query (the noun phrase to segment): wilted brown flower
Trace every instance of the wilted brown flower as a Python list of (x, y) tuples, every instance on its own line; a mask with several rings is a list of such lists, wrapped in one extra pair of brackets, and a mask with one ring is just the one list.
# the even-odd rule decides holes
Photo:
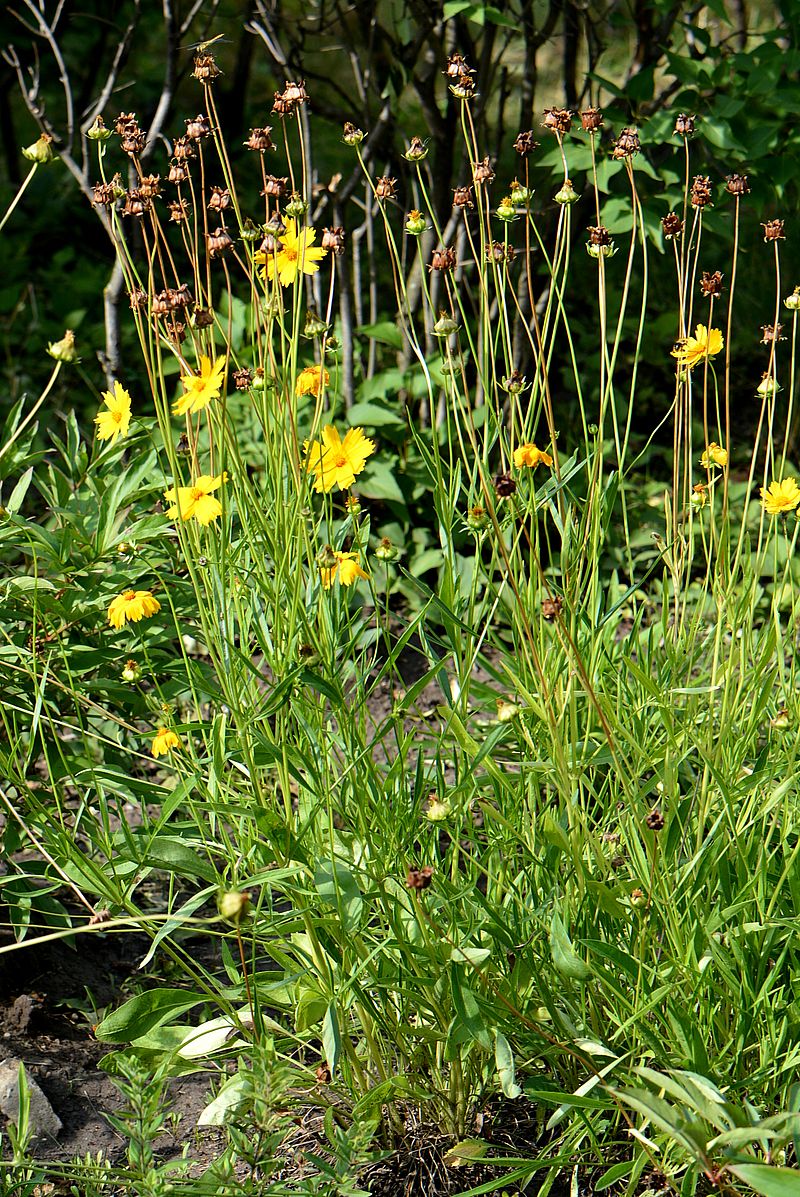
[(118, 135), (123, 136), (128, 128), (135, 132), (139, 128), (137, 119), (135, 113), (120, 113), (116, 118), (114, 124), (114, 130)]
[(132, 157), (140, 155), (144, 149), (146, 144), (146, 135), (137, 127), (135, 128), (129, 127), (123, 134), (121, 141), (121, 149), (127, 154)]
[(157, 197), (160, 193), (160, 176), (156, 175), (146, 175), (141, 178), (139, 184), (139, 189), (140, 193), (144, 198), (151, 199)]
[(702, 209), (708, 206), (712, 206), (713, 191), (710, 177), (698, 175), (694, 177), (690, 195), (690, 199), (692, 206)]
[(664, 829), (665, 823), (664, 817), (659, 808), (653, 808), (646, 817), (646, 824), (649, 829), (658, 832)]
[(430, 887), (432, 882), (433, 870), (432, 866), (425, 866), (421, 868), (415, 867), (411, 867), (407, 870), (406, 883), (409, 889), (416, 890), (424, 890)]
[(680, 113), (676, 119), (674, 134), (685, 138), (693, 136), (695, 129), (696, 116), (694, 114), (690, 115)]
[(191, 141), (197, 141), (207, 138), (211, 133), (211, 127), (207, 117), (203, 114), (199, 114), (193, 118), (189, 118), (185, 121), (186, 125), (186, 137)]
[(246, 148), (252, 151), (263, 153), (270, 150), (276, 149), (270, 135), (271, 131), (271, 127), (258, 127), (256, 128), (251, 128), (247, 141), (243, 143)]
[(588, 226), (587, 230), (589, 234), (589, 244), (598, 247), (605, 247), (610, 245), (611, 241), (610, 234), (607, 228), (602, 226)]
[(214, 314), (212, 309), (196, 308), (194, 314), (194, 326), (199, 329), (213, 326), (214, 322)]
[(183, 283), (170, 292), (171, 298), (173, 305), (176, 309), (183, 309), (193, 306), (194, 299), (187, 283)]
[(306, 102), (309, 98), (305, 88), (304, 79), (299, 82), (291, 81), (286, 81), (282, 98), (285, 103), (290, 105), (294, 108)]
[(707, 271), (703, 271), (700, 285), (702, 294), (708, 297), (717, 298), (722, 294), (723, 275), (720, 271), (716, 271), (711, 274)]
[(683, 230), (683, 221), (675, 212), (671, 212), (662, 218), (662, 232), (665, 239), (674, 239), (680, 236)]
[(785, 238), (783, 230), (784, 228), (784, 219), (773, 219), (765, 223), (761, 222), (764, 229), (764, 241), (768, 242), (781, 240)]
[(172, 184), (177, 185), (187, 181), (190, 177), (188, 167), (182, 162), (174, 161), (171, 162), (168, 174), (168, 182)]
[(329, 228), (324, 228), (322, 233), (321, 248), (339, 256), (345, 252), (345, 232), (343, 226), (333, 226)]
[(627, 127), (622, 129), (615, 143), (613, 154), (613, 158), (618, 160), (632, 157), (640, 151), (640, 141), (637, 129), (633, 127)]
[(735, 196), (741, 196), (750, 192), (747, 176), (734, 173), (730, 175), (726, 176), (726, 191)]
[(488, 155), (481, 162), (474, 165), (473, 172), (474, 181), (476, 185), (490, 184), (495, 179), (495, 173), (491, 165)]
[(128, 216), (141, 217), (152, 208), (151, 201), (147, 198), (142, 196), (138, 189), (133, 188), (128, 191), (122, 213), (123, 216)]
[(557, 594), (550, 598), (546, 598), (542, 601), (541, 608), (542, 616), (546, 621), (551, 622), (562, 613), (563, 605), (563, 600), (562, 596)]
[(592, 132), (596, 131), (602, 127), (604, 122), (602, 113), (599, 109), (590, 107), (579, 114), (581, 120), (583, 131)]
[(289, 181), (287, 177), (278, 177), (270, 175), (266, 175), (264, 181), (265, 185), (260, 194), (265, 197), (278, 198), (284, 195), (287, 189)]
[(116, 189), (112, 182), (99, 182), (93, 185), (93, 204), (99, 206), (108, 206), (114, 203), (116, 197)]
[(228, 189), (218, 186), (213, 186), (211, 192), (208, 204), (209, 210), (222, 212), (231, 207), (231, 196)]
[(429, 268), (433, 271), (449, 271), (454, 269), (456, 265), (456, 250), (452, 247), (436, 248), (433, 252), (431, 263)]
[(173, 310), (168, 291), (162, 290), (154, 296), (152, 303), (152, 314), (158, 317), (162, 317), (168, 315)]
[(224, 227), (219, 227), (212, 233), (207, 235), (207, 243), (209, 256), (214, 257), (228, 250), (233, 244), (233, 240)]
[(529, 157), (540, 144), (534, 138), (533, 130), (519, 132), (512, 146), (518, 154), (523, 157)]
[(376, 179), (375, 190), (376, 195), (379, 200), (392, 200), (396, 198), (396, 178), (387, 176), (383, 176)]
[(495, 240), (486, 245), (486, 256), (487, 260), (499, 263), (505, 262), (509, 264), (513, 261), (516, 255), (515, 249), (511, 246)]
[(493, 483), (495, 491), (499, 498), (504, 498), (511, 497), (515, 492), (517, 488), (517, 483), (508, 472), (495, 476)]
[(570, 110), (555, 108), (546, 108), (544, 111), (542, 125), (549, 131), (561, 136), (566, 134), (570, 131), (573, 114)]
[(176, 161), (181, 163), (195, 156), (195, 150), (191, 139), (186, 136), (183, 136), (176, 139), (173, 146), (173, 155)]
[(129, 298), (130, 306), (133, 311), (137, 311), (146, 308), (148, 296), (146, 292), (141, 287), (135, 286), (129, 294)]
[(247, 368), (243, 368), (233, 372), (232, 376), (236, 389), (241, 391), (249, 389), (253, 380), (253, 373)]
[(461, 186), (454, 189), (453, 200), (453, 207), (474, 209), (473, 195), (471, 186)]
[(784, 339), (781, 335), (782, 329), (782, 324), (776, 324), (774, 325), (767, 325), (761, 326), (762, 335), (761, 342), (763, 344), (776, 343)]
[(194, 69), (191, 76), (204, 83), (212, 81), (221, 73), (213, 56), (205, 53), (199, 53), (194, 60)]

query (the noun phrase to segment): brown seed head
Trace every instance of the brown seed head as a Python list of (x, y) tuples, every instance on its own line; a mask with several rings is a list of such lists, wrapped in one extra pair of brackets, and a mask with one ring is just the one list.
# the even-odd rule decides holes
[(288, 177), (279, 177), (268, 175), (265, 178), (265, 185), (260, 194), (265, 197), (278, 198), (284, 195), (288, 187)]
[(199, 329), (213, 326), (214, 322), (214, 314), (212, 309), (196, 308), (194, 314), (194, 326)]
[(579, 114), (581, 121), (583, 130), (589, 132), (594, 132), (598, 130), (602, 127), (604, 122), (602, 112), (596, 108), (589, 108)]
[(560, 137), (570, 132), (573, 114), (571, 110), (555, 108), (545, 108), (543, 115), (542, 126)]
[(450, 86), (450, 90), (457, 98), (466, 100), (474, 97), (476, 93), (475, 81), (473, 77), (474, 72), (466, 72), (459, 75), (455, 81)]
[(144, 149), (146, 144), (146, 135), (138, 129), (124, 132), (121, 141), (121, 149), (127, 154), (132, 157), (140, 155)]
[(137, 119), (134, 113), (120, 113), (116, 118), (114, 124), (114, 131), (120, 136), (124, 136), (128, 129), (133, 132), (137, 131), (139, 127)]
[(452, 247), (437, 248), (433, 251), (432, 258), (429, 269), (433, 271), (450, 271), (454, 269), (457, 262), (455, 249)]
[(186, 137), (191, 141), (198, 141), (207, 138), (211, 133), (211, 127), (207, 117), (203, 114), (199, 114), (193, 118), (190, 118), (185, 121), (186, 127)]
[(670, 240), (681, 236), (683, 229), (683, 221), (675, 212), (671, 212), (662, 218), (662, 231), (664, 238)]
[(453, 206), (464, 209), (473, 209), (474, 205), (472, 192), (473, 190), (471, 186), (461, 186), (454, 189), (453, 200)]
[(147, 307), (147, 293), (140, 287), (134, 287), (129, 294), (129, 298), (130, 306), (133, 311), (141, 310)]
[(781, 335), (782, 329), (782, 324), (776, 324), (774, 325), (765, 325), (761, 327), (762, 334), (761, 343), (764, 344), (776, 343), (784, 339)]
[(383, 176), (376, 179), (375, 190), (376, 195), (379, 200), (392, 200), (396, 198), (396, 178), (387, 176)]
[(588, 226), (589, 240), (589, 244), (594, 246), (603, 247), (609, 246), (611, 242), (610, 234), (607, 228), (602, 226)]
[(275, 148), (270, 135), (271, 131), (271, 127), (260, 127), (256, 128), (251, 128), (249, 136), (244, 145), (248, 150), (262, 153)]
[(710, 177), (698, 175), (694, 177), (690, 195), (690, 199), (692, 206), (701, 209), (712, 206), (713, 192), (712, 185)]
[(214, 257), (230, 249), (233, 244), (233, 240), (224, 227), (219, 227), (212, 233), (207, 235), (207, 243), (209, 256)]
[(490, 184), (495, 179), (495, 173), (491, 165), (488, 155), (481, 162), (474, 165), (473, 172), (474, 181), (476, 185)]
[(734, 173), (730, 175), (726, 176), (726, 191), (732, 195), (737, 196), (741, 196), (750, 193), (747, 176)]
[(295, 106), (287, 101), (284, 97), (283, 93), (275, 91), (274, 96), (274, 100), (272, 108), (272, 114), (282, 118), (293, 115)]
[(323, 229), (321, 244), (321, 248), (329, 251), (337, 256), (341, 256), (345, 251), (345, 232), (343, 226), (331, 226), (333, 227)]
[(487, 260), (499, 263), (505, 262), (511, 264), (516, 256), (516, 252), (513, 247), (498, 241), (493, 241), (486, 246), (486, 256)]
[(187, 181), (190, 177), (188, 168), (183, 162), (173, 161), (170, 165), (168, 176), (168, 182), (175, 185), (178, 185)]
[(533, 130), (519, 132), (512, 146), (518, 154), (524, 158), (530, 156), (538, 146), (539, 144), (534, 138)]
[(208, 205), (209, 210), (221, 212), (230, 208), (231, 204), (231, 197), (229, 189), (217, 186), (213, 186), (211, 192)]
[(160, 175), (146, 175), (141, 178), (139, 184), (139, 189), (140, 193), (144, 198), (151, 199), (157, 197), (160, 193)]
[(764, 242), (772, 242), (785, 239), (784, 232), (784, 219), (773, 219), (765, 223), (761, 222), (764, 229)]
[(646, 817), (646, 824), (649, 829), (658, 832), (664, 829), (665, 823), (664, 817), (660, 809), (654, 807)]
[(198, 80), (205, 83), (213, 81), (221, 72), (217, 66), (214, 57), (209, 54), (200, 53), (194, 58), (194, 69), (191, 76)]
[(551, 622), (562, 613), (563, 605), (563, 599), (561, 595), (555, 595), (551, 598), (545, 598), (542, 602), (541, 608), (542, 616), (546, 621)]
[(444, 73), (448, 79), (453, 80), (457, 79), (464, 74), (475, 74), (474, 70), (470, 68), (468, 62), (461, 54), (456, 52), (447, 57)]
[(253, 373), (247, 368), (243, 368), (233, 372), (232, 376), (236, 389), (242, 391), (249, 389), (253, 380)]
[(629, 158), (636, 154), (641, 150), (640, 141), (637, 129), (632, 127), (625, 127), (620, 133), (615, 143), (613, 154), (613, 158), (618, 160)]
[(425, 866), (421, 868), (415, 867), (411, 867), (407, 870), (406, 883), (409, 889), (421, 891), (429, 888), (432, 882), (433, 870), (432, 866)]
[(181, 163), (195, 156), (195, 150), (191, 139), (186, 136), (183, 136), (176, 139), (173, 146), (173, 155), (176, 161)]
[(125, 204), (122, 210), (122, 215), (127, 216), (142, 217), (152, 206), (151, 201), (147, 198), (142, 196), (138, 189), (130, 189), (126, 197)]
[(156, 294), (152, 302), (152, 313), (154, 316), (161, 317), (168, 315), (172, 310), (172, 305), (170, 301), (168, 292), (164, 290)]
[(716, 271), (711, 274), (709, 272), (703, 271), (700, 283), (701, 291), (704, 296), (715, 298), (721, 297), (723, 286), (723, 275), (720, 271)]
[(696, 114), (689, 115), (681, 113), (676, 119), (674, 134), (686, 138), (693, 136), (695, 131)]
[(93, 185), (93, 204), (97, 206), (109, 206), (115, 202), (116, 198), (116, 189), (111, 182), (99, 182)]
[(304, 79), (298, 82), (294, 81), (286, 81), (282, 98), (285, 103), (291, 105), (293, 109), (306, 102), (309, 98), (305, 88)]
[(504, 498), (511, 497), (516, 491), (518, 485), (508, 472), (496, 476), (493, 483), (496, 494), (500, 498)]

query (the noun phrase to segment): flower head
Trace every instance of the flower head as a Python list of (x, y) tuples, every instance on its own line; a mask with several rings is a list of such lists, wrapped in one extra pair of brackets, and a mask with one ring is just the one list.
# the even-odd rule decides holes
[(337, 487), (343, 490), (353, 485), (356, 475), (363, 470), (366, 460), (375, 450), (375, 443), (365, 436), (362, 428), (349, 429), (342, 441), (336, 428), (332, 425), (326, 425), (322, 430), (321, 441), (305, 442), (307, 471), (316, 475), (314, 490), (318, 493), (327, 493)]
[(123, 437), (127, 434), (131, 415), (131, 397), (127, 390), (116, 380), (112, 391), (103, 392), (103, 398), (105, 406), (108, 410), (101, 410), (95, 418), (98, 438), (102, 440), (111, 440), (112, 445), (119, 436)]
[(514, 464), (516, 468), (527, 467), (532, 469), (541, 463), (549, 467), (553, 465), (553, 460), (551, 456), (544, 451), (539, 449), (534, 443), (527, 443), (520, 446), (514, 450)]
[(300, 274), (314, 275), (319, 269), (319, 261), (326, 257), (327, 250), (314, 245), (316, 234), (315, 229), (306, 227), (299, 231), (296, 220), (291, 219), (286, 222), (285, 232), (278, 238), (280, 248), (269, 254), (257, 252), (254, 260), (265, 267), (267, 277), (272, 280), (276, 274), (282, 287), (292, 285)]
[(698, 324), (695, 331), (695, 335), (687, 337), (672, 350), (672, 356), (676, 358), (681, 366), (691, 369), (701, 361), (716, 355), (722, 350), (724, 343), (721, 331), (713, 328), (709, 329), (704, 325)]
[(780, 481), (773, 481), (768, 488), (761, 488), (760, 492), (762, 505), (767, 514), (772, 515), (786, 514), (799, 506), (800, 502), (800, 490), (793, 476)]
[(151, 751), (154, 758), (165, 755), (172, 749), (181, 747), (181, 741), (175, 732), (166, 728), (160, 728), (152, 740)]
[(358, 578), (369, 579), (369, 574), (362, 569), (358, 562), (358, 553), (334, 551), (335, 563), (330, 567), (322, 567), (320, 571), (322, 584), (325, 589), (330, 589), (336, 579), (344, 586), (348, 587), (354, 584)]
[(225, 356), (218, 356), (213, 363), (207, 356), (201, 354), (199, 375), (190, 373), (180, 376), (185, 393), (173, 404), (173, 410), (176, 415), (194, 414), (207, 407), (212, 400), (219, 397), (225, 375)]
[(711, 442), (707, 447), (701, 456), (700, 463), (705, 469), (709, 469), (713, 464), (722, 467), (727, 466), (729, 457), (728, 451), (720, 446), (715, 442)]
[(212, 492), (217, 489), (226, 480), (224, 475), (217, 476), (201, 475), (189, 487), (172, 487), (165, 492), (165, 498), (171, 505), (167, 511), (168, 518), (187, 520), (194, 518), (202, 525), (206, 526), (222, 514), (222, 505)]
[(128, 590), (113, 599), (108, 608), (108, 618), (111, 625), (118, 629), (123, 627), (126, 622), (137, 622), (144, 618), (152, 616), (160, 610), (161, 605), (149, 590)]
[(319, 365), (315, 364), (304, 368), (297, 377), (295, 388), (296, 398), (307, 394), (319, 395), (322, 385), (327, 386), (330, 380), (329, 372)]

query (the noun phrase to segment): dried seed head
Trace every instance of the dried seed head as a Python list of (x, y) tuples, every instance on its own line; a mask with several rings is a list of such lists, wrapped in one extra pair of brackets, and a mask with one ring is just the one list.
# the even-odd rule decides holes
[(658, 832), (664, 829), (665, 823), (664, 817), (660, 809), (654, 807), (646, 817), (646, 824), (649, 829)]
[(589, 240), (590, 245), (598, 247), (608, 247), (611, 243), (610, 235), (607, 227), (602, 226), (588, 226)]
[(207, 117), (203, 114), (199, 114), (193, 118), (190, 118), (185, 121), (186, 127), (186, 137), (191, 141), (198, 141), (207, 138), (211, 133), (211, 127)]
[(417, 136), (412, 137), (409, 145), (404, 153), (404, 157), (411, 162), (417, 162), (422, 160), (428, 155), (428, 146)]
[(765, 223), (761, 222), (764, 229), (764, 242), (772, 242), (785, 239), (784, 232), (784, 219), (773, 219)]
[(599, 109), (590, 107), (579, 114), (581, 121), (583, 130), (589, 132), (594, 132), (600, 129), (603, 125), (603, 114)]
[(570, 132), (573, 115), (572, 111), (566, 109), (552, 108), (553, 107), (544, 109), (542, 124), (545, 129), (559, 136), (562, 136)]
[(221, 72), (217, 65), (213, 56), (209, 54), (199, 53), (194, 60), (194, 69), (191, 74), (196, 79), (204, 83), (213, 81)]
[(343, 142), (350, 146), (358, 145), (363, 140), (365, 135), (363, 131), (355, 126), (352, 122), (345, 122), (343, 128)]
[(534, 138), (533, 130), (519, 132), (512, 146), (518, 154), (524, 158), (529, 157), (540, 144)]
[(127, 154), (132, 157), (140, 155), (144, 150), (146, 143), (146, 135), (138, 129), (125, 132), (122, 137), (121, 142), (121, 149)]
[(233, 372), (232, 376), (234, 383), (236, 389), (242, 391), (250, 389), (253, 379), (253, 373), (247, 368), (243, 368)]
[(782, 329), (782, 324), (776, 324), (774, 325), (767, 325), (761, 326), (762, 335), (761, 342), (763, 344), (776, 343), (784, 339), (781, 335)]
[(170, 165), (167, 178), (169, 183), (176, 185), (186, 182), (190, 178), (188, 168), (183, 162), (173, 161)]
[(511, 264), (516, 256), (516, 252), (512, 246), (503, 243), (495, 240), (486, 245), (486, 259), (491, 262)]
[(670, 240), (681, 236), (683, 229), (683, 221), (675, 212), (671, 212), (662, 218), (662, 231), (664, 238)]
[(468, 100), (474, 97), (476, 93), (474, 74), (473, 70), (459, 74), (455, 81), (450, 86), (451, 93), (458, 98), (464, 100)]
[(337, 256), (341, 256), (345, 251), (345, 232), (343, 226), (333, 226), (329, 228), (324, 228), (322, 233), (321, 248), (329, 251)]
[(506, 391), (511, 394), (517, 395), (522, 393), (527, 388), (527, 381), (524, 375), (518, 370), (514, 369), (507, 377), (503, 378), (500, 385)]
[(379, 200), (390, 200), (396, 198), (396, 178), (383, 176), (377, 179), (375, 186), (375, 191), (376, 195)]
[(173, 146), (173, 155), (176, 161), (181, 163), (195, 156), (195, 150), (191, 139), (187, 136), (183, 136), (176, 139)]
[(710, 177), (698, 175), (694, 177), (690, 195), (691, 204), (695, 207), (701, 209), (712, 206), (713, 191)]
[(109, 206), (114, 203), (117, 197), (116, 189), (113, 183), (109, 182), (99, 182), (93, 185), (93, 204), (96, 206)]
[(127, 130), (134, 132), (139, 129), (138, 122), (135, 114), (122, 112), (116, 118), (114, 124), (114, 131), (120, 136), (124, 136)]
[(456, 52), (447, 57), (444, 73), (447, 78), (451, 80), (457, 79), (463, 74), (475, 74), (474, 70), (470, 68), (468, 62), (461, 54)]
[(294, 109), (294, 105), (287, 101), (282, 92), (274, 92), (274, 99), (272, 109), (272, 115), (282, 118), (293, 115)]
[(730, 175), (726, 176), (726, 191), (730, 194), (736, 196), (741, 196), (750, 193), (747, 176), (734, 173)]
[(701, 291), (704, 296), (714, 298), (718, 298), (722, 293), (723, 275), (720, 271), (716, 271), (711, 274), (703, 270), (702, 277), (700, 283)]
[(513, 496), (517, 488), (516, 482), (509, 473), (504, 473), (496, 476), (493, 483), (496, 494), (500, 498), (507, 498)]
[(265, 178), (265, 185), (260, 194), (266, 197), (279, 198), (285, 194), (288, 186), (288, 177), (279, 177), (268, 175)]
[(141, 310), (147, 307), (147, 293), (139, 286), (133, 288), (129, 294), (129, 298), (130, 306), (133, 311)]
[(285, 81), (284, 91), (282, 97), (284, 103), (290, 105), (293, 109), (306, 102), (309, 98), (305, 88), (304, 79), (298, 82), (294, 81)]
[(474, 209), (472, 186), (461, 186), (454, 189), (453, 200), (453, 207), (465, 209)]
[(231, 248), (233, 244), (233, 240), (224, 227), (219, 227), (212, 233), (207, 235), (207, 243), (209, 256), (214, 257), (222, 253)]
[(433, 868), (430, 866), (425, 866), (421, 868), (412, 867), (407, 870), (406, 883), (408, 888), (414, 890), (421, 891), (429, 888), (432, 882)]
[(127, 194), (125, 204), (122, 210), (122, 215), (127, 216), (142, 217), (152, 206), (151, 201), (147, 198), (141, 195), (138, 189), (130, 189)]
[(277, 236), (268, 231), (263, 238), (259, 247), (258, 252), (265, 255), (271, 255), (280, 251), (281, 245)]
[(168, 315), (172, 310), (172, 305), (170, 301), (168, 292), (163, 290), (154, 297), (152, 304), (152, 313), (154, 316), (161, 317)]
[(211, 192), (208, 205), (209, 210), (221, 212), (230, 208), (231, 204), (231, 197), (229, 189), (217, 186), (213, 186)]
[(693, 136), (695, 131), (696, 114), (689, 115), (681, 113), (676, 119), (674, 134), (686, 138)]
[(473, 177), (476, 185), (490, 184), (495, 179), (495, 173), (491, 165), (488, 155), (481, 162), (474, 165), (473, 170)]
[(433, 251), (432, 258), (429, 269), (433, 271), (450, 271), (454, 269), (457, 261), (456, 256), (456, 250), (452, 247), (437, 248)]
[(160, 175), (147, 175), (140, 178), (139, 189), (140, 193), (144, 198), (151, 199), (157, 197), (160, 193)]
[(542, 602), (541, 607), (542, 617), (548, 622), (552, 622), (555, 618), (561, 614), (563, 607), (563, 600), (562, 596), (557, 594), (550, 598), (545, 598)]
[(187, 283), (183, 283), (170, 292), (172, 302), (175, 309), (186, 309), (194, 305), (194, 299)]
[(275, 147), (270, 135), (271, 131), (271, 127), (259, 127), (257, 128), (251, 128), (247, 141), (243, 144), (249, 150), (262, 153), (276, 148)]
[(196, 308), (193, 317), (193, 323), (196, 328), (200, 329), (213, 326), (214, 322), (214, 314), (212, 309)]
[(620, 133), (615, 143), (613, 154), (613, 158), (618, 160), (629, 158), (636, 154), (641, 150), (640, 141), (637, 129), (632, 127), (626, 127)]

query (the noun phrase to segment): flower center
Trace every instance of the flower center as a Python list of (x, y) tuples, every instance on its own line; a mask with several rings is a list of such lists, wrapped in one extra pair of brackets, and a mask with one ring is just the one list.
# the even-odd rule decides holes
[(123, 416), (122, 410), (116, 410), (111, 413), (113, 421), (118, 424), (121, 423)]
[(297, 260), (298, 256), (297, 250), (294, 248), (284, 246), (282, 252), (287, 261), (294, 262)]
[(132, 589), (124, 593), (123, 597), (126, 602), (131, 602), (136, 598), (136, 594)]
[(190, 497), (193, 502), (197, 502), (205, 496), (205, 492), (201, 488), (197, 487), (193, 487), (190, 491)]
[(345, 468), (348, 464), (347, 459), (342, 453), (334, 459), (334, 463), (337, 469)]

